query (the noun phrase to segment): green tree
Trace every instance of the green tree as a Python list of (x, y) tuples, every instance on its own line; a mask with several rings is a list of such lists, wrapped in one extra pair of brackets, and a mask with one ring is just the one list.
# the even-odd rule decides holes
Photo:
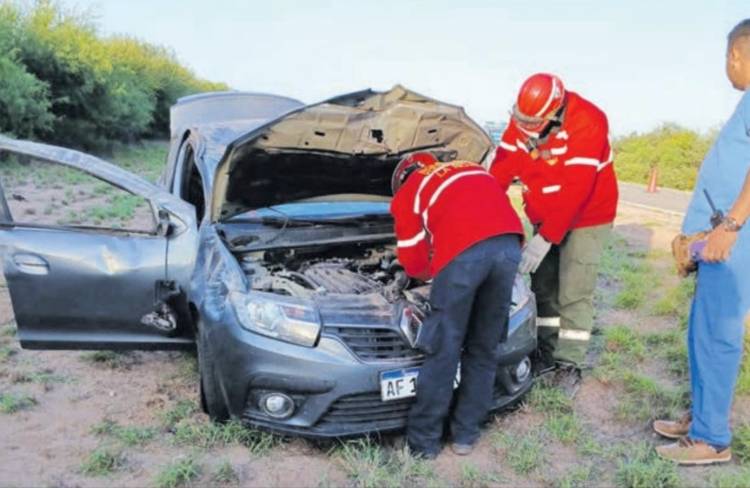
[(169, 107), (181, 96), (207, 90), (226, 89), (225, 85), (201, 81), (188, 69), (182, 66), (170, 50), (130, 38), (101, 36), (90, 12), (64, 9), (52, 0), (39, 0), (31, 5), (12, 0), (0, 0), (0, 131), (91, 149), (104, 148), (117, 141), (129, 142), (144, 137), (164, 137), (168, 135)]
[(614, 142), (616, 170), (619, 178), (625, 181), (647, 183), (651, 168), (656, 168), (659, 172), (659, 185), (684, 190), (693, 189), (699, 167), (715, 138), (715, 133), (702, 134), (686, 129), (674, 124), (666, 124), (653, 131), (642, 134), (635, 133), (619, 139)]

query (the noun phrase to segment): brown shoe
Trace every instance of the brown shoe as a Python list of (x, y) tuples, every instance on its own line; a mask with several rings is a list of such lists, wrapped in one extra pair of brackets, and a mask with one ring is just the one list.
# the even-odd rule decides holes
[(729, 462), (732, 458), (731, 449), (728, 447), (719, 451), (705, 442), (693, 440), (686, 436), (674, 443), (656, 447), (656, 451), (659, 456), (665, 459), (673, 461), (681, 465), (704, 465)]
[(653, 422), (653, 429), (662, 436), (669, 439), (679, 439), (688, 435), (691, 423), (691, 413), (689, 412), (682, 416), (679, 420), (675, 421), (663, 420), (657, 420)]

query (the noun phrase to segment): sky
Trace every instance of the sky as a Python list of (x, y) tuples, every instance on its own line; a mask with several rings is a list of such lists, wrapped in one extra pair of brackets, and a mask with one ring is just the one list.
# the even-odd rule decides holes
[(228, 83), (233, 89), (281, 94), (310, 103), (367, 87), (382, 91), (398, 83), (427, 96), (463, 106), (477, 122), (506, 120), (520, 85), (527, 76), (542, 70), (560, 75), (567, 87), (599, 105), (608, 114), (613, 135), (650, 130), (667, 121), (701, 131), (716, 127), (728, 118), (742, 93), (732, 89), (724, 73), (727, 32), (741, 20), (750, 16), (750, 0), (543, 0), (533, 1), (507, 0), (384, 0), (370, 1), (348, 0), (63, 0), (66, 6), (91, 10), (97, 15), (101, 32), (106, 35), (124, 34), (172, 48), (180, 60), (203, 78)]

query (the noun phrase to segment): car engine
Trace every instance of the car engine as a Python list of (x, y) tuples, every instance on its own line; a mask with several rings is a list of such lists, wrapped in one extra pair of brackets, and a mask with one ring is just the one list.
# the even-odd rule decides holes
[(389, 246), (367, 247), (354, 245), (346, 247), (304, 248), (245, 253), (238, 258), (253, 290), (306, 298), (328, 295), (362, 295), (374, 293), (381, 294), (389, 303), (405, 299), (425, 311), (429, 294), (429, 285), (409, 278), (396, 259), (393, 249)]

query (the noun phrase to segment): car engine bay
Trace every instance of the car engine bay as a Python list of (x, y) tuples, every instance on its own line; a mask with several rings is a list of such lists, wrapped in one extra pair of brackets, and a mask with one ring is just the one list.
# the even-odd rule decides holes
[(248, 252), (238, 255), (239, 262), (249, 281), (252, 290), (310, 299), (330, 295), (358, 295), (379, 294), (388, 302), (393, 303), (405, 299), (424, 313), (428, 307), (429, 287), (426, 283), (409, 278), (397, 260), (393, 247), (388, 245), (374, 245), (351, 244), (334, 246), (312, 247)]

